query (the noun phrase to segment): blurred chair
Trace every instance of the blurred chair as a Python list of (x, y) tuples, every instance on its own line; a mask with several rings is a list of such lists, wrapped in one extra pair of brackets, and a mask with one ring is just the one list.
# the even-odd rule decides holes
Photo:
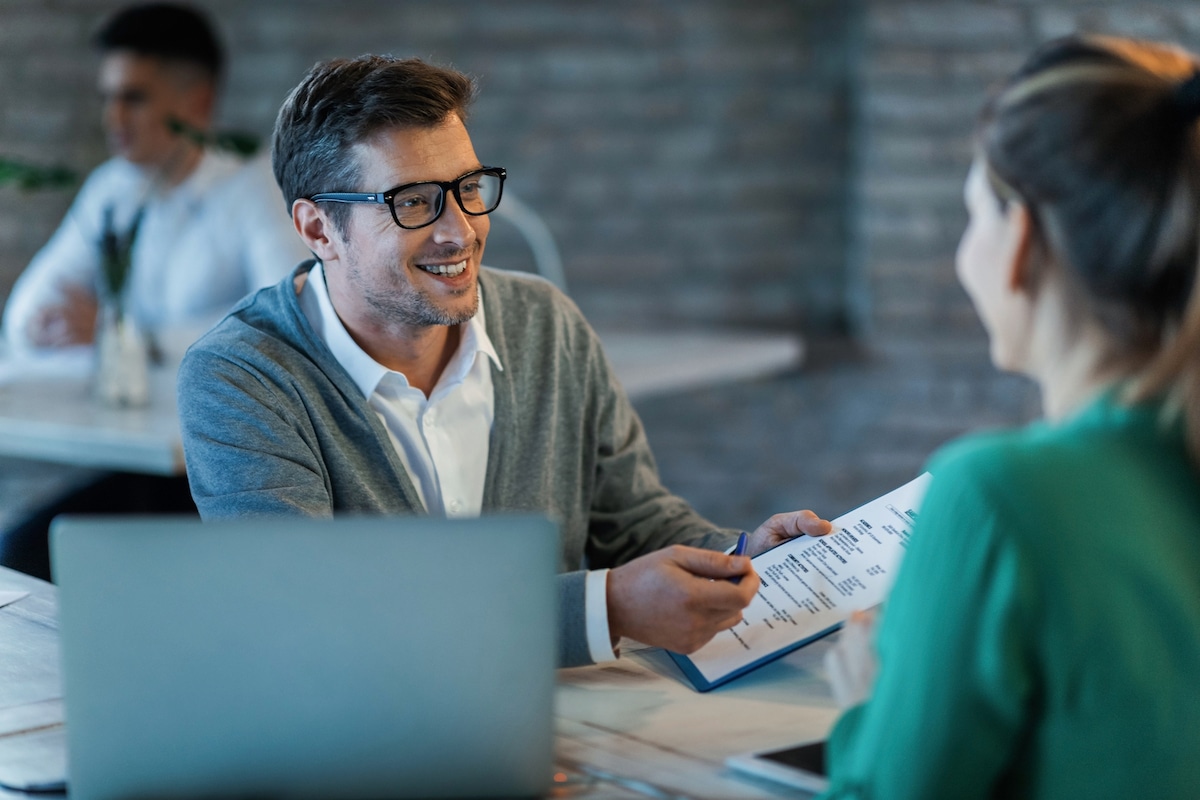
[[(805, 341), (797, 334), (731, 330), (708, 327), (684, 329), (651, 330), (607, 329), (599, 327), (598, 334), (617, 375), (629, 396), (636, 399), (736, 381), (757, 379), (800, 367), (805, 357)], [(518, 232), (531, 252), (536, 272), (566, 293), (567, 285), (560, 253), (552, 232), (536, 211), (511, 193), (505, 193), (503, 200), (492, 216), (505, 220)]]
[(552, 232), (535, 210), (510, 192), (506, 192), (501, 203), (492, 215), (505, 220), (517, 230), (528, 246), (532, 254), (537, 273), (553, 283), (564, 293), (568, 291), (560, 253)]

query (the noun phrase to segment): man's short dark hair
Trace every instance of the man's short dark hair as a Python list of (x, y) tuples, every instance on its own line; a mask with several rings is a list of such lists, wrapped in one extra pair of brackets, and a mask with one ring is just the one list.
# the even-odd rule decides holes
[[(366, 55), (351, 59), (335, 59), (315, 64), (282, 104), (275, 126), (272, 151), (274, 174), (289, 208), (296, 199), (306, 198), (322, 192), (367, 190), (359, 186), (360, 168), (351, 148), (381, 131), (395, 128), (434, 127), (453, 115), (465, 121), (477, 85), (464, 74), (413, 58), (403, 59), (390, 56)], [(329, 204), (329, 214), (336, 227), (343, 232), (350, 206)], [(377, 190), (391, 187), (370, 187)]]
[(167, 3), (148, 3), (127, 7), (117, 12), (104, 23), (93, 38), (95, 45), (104, 53), (122, 50), (140, 55), (187, 63), (201, 67), (215, 83), (220, 78), (224, 63), (224, 54), (220, 43), (208, 18), (198, 10), (182, 5)]

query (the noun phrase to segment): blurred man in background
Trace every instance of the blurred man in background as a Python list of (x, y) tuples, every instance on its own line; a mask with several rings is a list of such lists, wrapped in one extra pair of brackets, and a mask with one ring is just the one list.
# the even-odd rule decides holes
[[(186, 6), (154, 3), (128, 7), (109, 17), (93, 39), (101, 54), (98, 85), (103, 101), (103, 123), (113, 157), (91, 173), (60, 226), (15, 284), (4, 313), (4, 332), (15, 353), (39, 353), (94, 341), (100, 299), (107, 291), (149, 336), (167, 362), (177, 362), (185, 348), (247, 292), (276, 282), (309, 253), (292, 227), (265, 157), (247, 161), (243, 154), (213, 145), (224, 141), (210, 133), (223, 67), (223, 50), (207, 18)], [(51, 503), (0, 536), (0, 564), (49, 578), (47, 535), (50, 519), (61, 513), (195, 512), (186, 480), (114, 472)]]
[(101, 27), (94, 40), (102, 55), (98, 83), (103, 102), (103, 123), (113, 157), (91, 173), (61, 225), (18, 280), (5, 308), (4, 329), (10, 344), (17, 352), (90, 343), (95, 335), (98, 293), (105, 290), (103, 238), (126, 245), (128, 269), (115, 288), (134, 320), (175, 356), (247, 292), (275, 282), (308, 253), (291, 227), (264, 158), (247, 162), (241, 155), (215, 149), (210, 133), (223, 67), (223, 51), (207, 18), (187, 6), (147, 3), (120, 10)]

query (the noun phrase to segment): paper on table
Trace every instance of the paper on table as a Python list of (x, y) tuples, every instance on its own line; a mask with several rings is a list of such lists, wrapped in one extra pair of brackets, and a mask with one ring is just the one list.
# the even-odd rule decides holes
[(30, 593), (26, 591), (0, 591), (0, 608), (22, 599)]
[(932, 476), (925, 473), (901, 487), (833, 521), (834, 532), (824, 537), (794, 539), (754, 558), (753, 565), (761, 580), (759, 592), (744, 612), (744, 622), (719, 634), (687, 659), (709, 686), (722, 682), (835, 629), (853, 612), (881, 603), (890, 588), (894, 572), (907, 545), (916, 511)]

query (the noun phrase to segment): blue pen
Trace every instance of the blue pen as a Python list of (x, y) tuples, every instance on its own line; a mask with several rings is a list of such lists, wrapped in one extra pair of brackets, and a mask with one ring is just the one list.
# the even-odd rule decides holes
[[(748, 534), (744, 531), (739, 534), (738, 542), (731, 555), (736, 556), (741, 556), (745, 555), (748, 539)], [(736, 576), (729, 579), (732, 582), (736, 584), (740, 583), (740, 576)]]

